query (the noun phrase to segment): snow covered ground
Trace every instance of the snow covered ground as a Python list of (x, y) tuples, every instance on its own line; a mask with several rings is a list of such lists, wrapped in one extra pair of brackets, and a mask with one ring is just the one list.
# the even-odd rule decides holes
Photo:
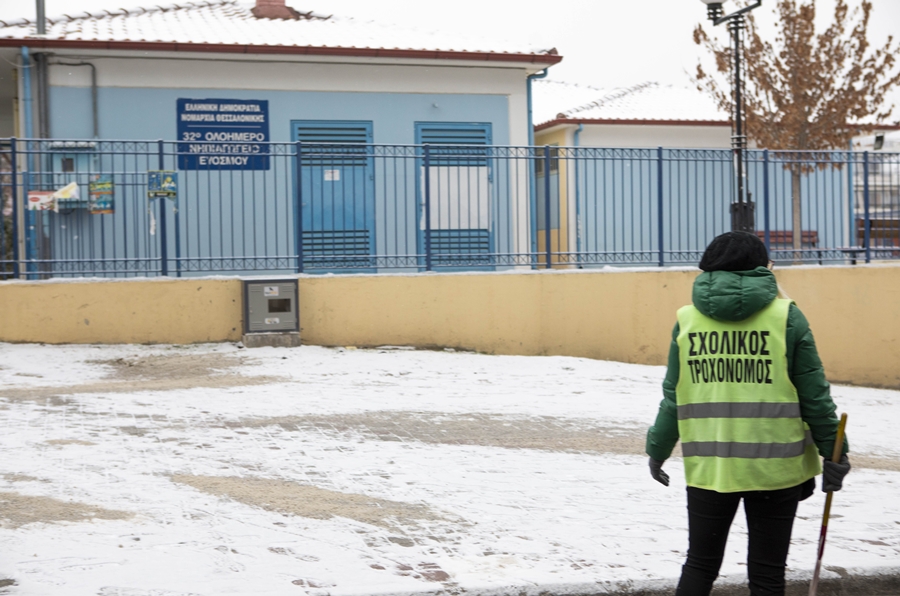
[[(506, 357), (390, 348), (367, 350), (316, 348), (242, 350), (227, 344), (195, 346), (49, 346), (0, 344), (0, 577), (17, 582), (1, 590), (11, 594), (133, 596), (248, 594), (372, 595), (475, 592), (483, 594), (594, 593), (625, 588), (673, 586), (679, 574), (687, 540), (684, 486), (679, 458), (666, 462), (673, 484), (667, 489), (650, 479), (643, 450), (644, 435), (660, 400), (663, 368), (560, 357)], [(900, 392), (835, 386), (838, 410), (848, 412), (854, 470), (835, 500), (824, 564), (836, 573), (866, 574), (898, 566), (900, 559)], [(792, 577), (809, 576), (814, 562), (824, 497), (820, 492), (800, 505), (789, 564)], [(740, 581), (745, 573), (746, 531), (739, 512), (722, 572), (728, 581)]]

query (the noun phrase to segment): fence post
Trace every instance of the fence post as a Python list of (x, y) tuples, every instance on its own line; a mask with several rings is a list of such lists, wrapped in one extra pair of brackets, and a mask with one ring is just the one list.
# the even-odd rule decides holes
[[(173, 211), (175, 234), (176, 273), (176, 277), (181, 277), (181, 257), (180, 218), (180, 214), (179, 203), (176, 195), (176, 199), (173, 203)], [(179, 145), (174, 143), (173, 160), (177, 170), (179, 157), (178, 152)], [(185, 190), (187, 189), (187, 182), (185, 178), (183, 181)]]
[(17, 157), (17, 138), (11, 138), (11, 183), (12, 217), (13, 269), (13, 277), (18, 279), (19, 275), (20, 248), (19, 250), (19, 205), (17, 188), (18, 184)]
[(770, 236), (770, 206), (769, 183), (769, 152), (767, 148), (763, 152), (763, 190), (764, 212), (764, 242), (771, 259)]
[[(849, 237), (847, 241), (843, 243), (849, 246), (856, 246), (858, 234), (856, 220), (857, 209), (856, 202), (856, 188), (854, 183), (855, 169), (855, 161), (857, 157), (853, 149), (851, 140), (849, 151), (846, 153), (847, 167), (847, 214), (847, 223), (845, 230)], [(851, 264), (855, 265), (857, 260), (856, 257), (858, 253), (851, 253)]]
[(528, 214), (530, 235), (529, 240), (529, 264), (532, 269), (537, 269), (537, 264), (538, 244), (537, 240), (538, 226), (538, 219), (537, 212), (538, 208), (537, 195), (537, 180), (536, 176), (537, 158), (537, 148), (531, 144), (526, 150), (526, 157), (528, 172), (528, 184), (529, 206)]
[[(36, 187), (35, 172), (36, 168), (35, 161), (35, 147), (42, 147), (40, 141), (24, 140), (26, 174), (23, 177), (23, 204), (26, 210), (22, 215), (23, 224), (22, 231), (24, 235), (23, 241), (24, 253), (24, 263), (27, 274), (35, 272), (37, 265), (33, 262), (38, 259), (36, 232), (36, 213), (27, 208), (28, 192)], [(27, 275), (27, 279), (34, 279), (32, 275)]]
[[(158, 198), (160, 225), (160, 244), (161, 276), (168, 276), (168, 257), (167, 234), (167, 227), (166, 198)], [(158, 142), (158, 170), (164, 170), (164, 141), (160, 139)]]
[(297, 273), (304, 273), (303, 225), (302, 178), (302, 142), (297, 140), (296, 145), (297, 192), (296, 197), (295, 236), (295, 245), (298, 257), (296, 269)]
[(657, 150), (657, 196), (658, 238), (658, 264), (660, 268), (664, 266), (664, 220), (663, 179), (663, 149), (660, 145)]
[(863, 158), (864, 196), (864, 234), (865, 262), (870, 264), (871, 260), (870, 234), (871, 230), (870, 211), (869, 178), (869, 152), (865, 150)]
[(545, 201), (545, 251), (546, 263), (545, 268), (549, 269), (552, 267), (551, 256), (551, 207), (550, 192), (551, 188), (550, 179), (550, 170), (551, 166), (550, 145), (544, 145), (544, 179)]
[(424, 148), (424, 214), (425, 220), (424, 243), (426, 266), (426, 271), (432, 271), (431, 240), (431, 222), (430, 171), (430, 146), (425, 143)]

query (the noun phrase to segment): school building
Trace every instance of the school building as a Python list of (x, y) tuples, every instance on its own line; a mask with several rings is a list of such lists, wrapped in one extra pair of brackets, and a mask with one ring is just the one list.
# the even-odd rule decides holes
[[(528, 221), (512, 222), (513, 214), (528, 208), (527, 174), (499, 175), (490, 169), (483, 151), (473, 157), (437, 156), (431, 164), (429, 190), (435, 195), (428, 221), (424, 222), (422, 157), (402, 148), (411, 145), (521, 146), (529, 143), (531, 77), (562, 60), (554, 48), (536, 48), (297, 10), (278, 0), (209, 0), (169, 6), (75, 14), (48, 19), (44, 36), (30, 19), (0, 23), (0, 105), (0, 137), (49, 139), (18, 150), (19, 169), (28, 168), (27, 190), (55, 191), (74, 183), (79, 190), (36, 217), (20, 240), (29, 259), (95, 261), (81, 273), (102, 272), (109, 254), (125, 255), (125, 271), (139, 272), (164, 249), (179, 271), (189, 271), (200, 259), (223, 259), (252, 254), (276, 261), (222, 264), (222, 271), (245, 271), (262, 264), (270, 271), (282, 256), (302, 250), (311, 258), (387, 254), (398, 263), (422, 251), (422, 228), (431, 228), (428, 240), (449, 253), (526, 250)], [(143, 177), (150, 170), (177, 171), (177, 202), (147, 215)], [(307, 149), (298, 173), (295, 144), (311, 146), (339, 143), (343, 149)], [(142, 235), (157, 233), (163, 225), (169, 230), (162, 250)], [(362, 259), (351, 270), (390, 266), (391, 259), (375, 262)], [(113, 197), (97, 208), (98, 178)], [(461, 186), (468, 188), (465, 208), (451, 202)], [(362, 145), (392, 145), (378, 154)], [(397, 220), (404, 219), (420, 225), (398, 227)], [(180, 142), (156, 147), (154, 139)], [(495, 230), (505, 225), (502, 244)]]

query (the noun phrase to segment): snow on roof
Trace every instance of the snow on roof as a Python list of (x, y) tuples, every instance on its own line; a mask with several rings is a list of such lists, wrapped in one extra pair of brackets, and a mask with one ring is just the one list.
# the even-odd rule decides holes
[[(181, 50), (198, 50), (202, 44), (262, 47), (344, 49), (343, 55), (354, 55), (353, 50), (369, 50), (358, 55), (372, 55), (372, 50), (381, 50), (381, 55), (391, 55), (390, 51), (411, 52), (439, 52), (477, 54), (479, 59), (507, 59), (531, 57), (530, 61), (554, 63), (562, 59), (554, 49), (543, 49), (485, 38), (469, 38), (450, 32), (409, 29), (384, 23), (300, 11), (297, 19), (256, 18), (251, 11), (255, 3), (239, 0), (209, 0), (135, 9), (80, 13), (48, 19), (45, 36), (37, 36), (35, 21), (26, 19), (0, 21), (0, 45), (5, 40), (35, 40), (35, 45), (84, 47), (87, 43), (109, 48), (137, 43), (178, 44)], [(419, 57), (449, 58), (458, 56), (424, 55)]]
[(627, 87), (602, 89), (598, 87), (546, 80), (537, 80), (533, 89), (534, 97), (534, 121), (538, 126), (563, 120), (581, 121), (586, 120), (680, 121), (716, 122), (729, 123), (729, 115), (721, 111), (710, 97), (694, 88), (662, 84), (650, 81)]

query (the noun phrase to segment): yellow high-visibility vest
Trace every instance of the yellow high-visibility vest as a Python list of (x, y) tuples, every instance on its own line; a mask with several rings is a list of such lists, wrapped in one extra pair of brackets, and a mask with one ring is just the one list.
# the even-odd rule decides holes
[(808, 427), (802, 420), (797, 392), (788, 375), (786, 345), (787, 316), (792, 300), (775, 299), (767, 306), (744, 320), (736, 322), (718, 321), (704, 315), (692, 305), (678, 310), (679, 334), (676, 340), (679, 348), (680, 372), (676, 392), (678, 422), (687, 485), (724, 493), (746, 491), (783, 489), (801, 484), (821, 472), (821, 464)]

